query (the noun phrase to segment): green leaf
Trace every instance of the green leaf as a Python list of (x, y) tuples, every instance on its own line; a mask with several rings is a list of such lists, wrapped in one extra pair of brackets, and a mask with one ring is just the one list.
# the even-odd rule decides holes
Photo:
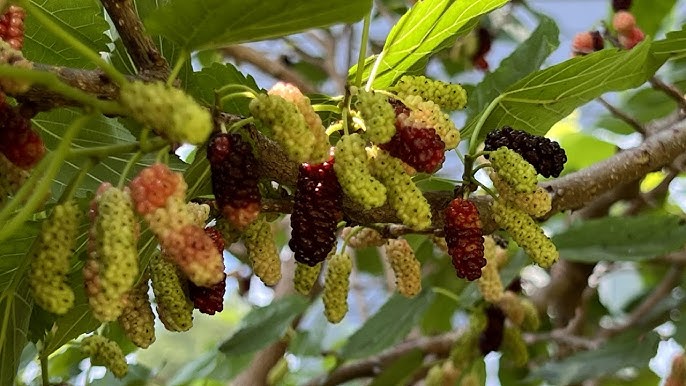
[(554, 21), (546, 16), (539, 14), (540, 23), (527, 40), (518, 46), (509, 57), (505, 58), (494, 72), (486, 74), (484, 78), (469, 95), (467, 108), (471, 117), (481, 111), (504, 90), (512, 84), (534, 71), (538, 70), (545, 60), (559, 45), (559, 30)]
[(585, 380), (592, 379), (613, 373), (623, 368), (630, 367), (636, 367), (640, 369), (647, 367), (649, 360), (655, 355), (660, 338), (656, 332), (645, 333), (645, 331), (631, 331), (616, 337), (603, 347), (599, 349), (582, 352), (568, 357), (558, 362), (549, 362), (537, 369), (530, 375), (529, 379), (541, 379), (553, 385), (564, 386)]
[(589, 135), (580, 132), (562, 136), (559, 142), (561, 147), (565, 149), (568, 159), (565, 165), (565, 174), (577, 170), (578, 170), (602, 160), (606, 159), (616, 153), (616, 147), (612, 144), (601, 140)]
[[(401, 18), (391, 30), (380, 55), (382, 56), (373, 84), (374, 88), (385, 88), (393, 84), (395, 80), (413, 69), (423, 68), (431, 55), (446, 47), (446, 43), (451, 45), (458, 36), (465, 34), (475, 26), (476, 18), (504, 5), (509, 0), (479, 0), (467, 1), (445, 0), (425, 0), (414, 4), (412, 8)], [(368, 78), (375, 63), (371, 58), (367, 58), (364, 68), (363, 79)], [(357, 65), (349, 70), (349, 79), (356, 79)]]
[[(96, 52), (109, 52), (107, 44), (111, 42), (105, 31), (109, 30), (109, 26), (104, 17), (104, 12), (99, 2), (91, 0), (39, 0), (32, 2), (38, 12), (51, 20), (82, 43)], [(25, 22), (25, 38), (23, 52), (28, 59), (37, 62), (77, 68), (95, 68), (95, 64), (87, 60), (67, 43), (45, 28), (34, 18), (29, 15)]]
[[(609, 91), (618, 91), (638, 87), (649, 79), (665, 60), (650, 56), (650, 42), (646, 41), (628, 51), (622, 51), (614, 49), (606, 49), (587, 55), (570, 59), (554, 66), (532, 73), (509, 87), (501, 95), (493, 110), (488, 116), (480, 133), (481, 139), (491, 130), (507, 125), (538, 135), (544, 135), (552, 125), (568, 115), (578, 107)], [(461, 133), (463, 137), (470, 136), (482, 114), (471, 119)]]
[(686, 24), (678, 31), (672, 31), (667, 34), (665, 39), (656, 41), (652, 44), (652, 53), (655, 55), (670, 55), (674, 57), (672, 59), (682, 58), (686, 56)]
[(240, 0), (198, 0), (190, 2), (185, 0), (171, 0), (168, 5), (164, 6), (145, 19), (145, 25), (150, 33), (163, 35), (189, 51), (200, 49), (207, 49), (245, 42), (263, 40), (292, 34), (310, 29), (324, 27), (339, 23), (350, 23), (360, 20), (371, 8), (371, 0), (332, 0), (324, 2), (312, 1), (265, 0), (257, 2), (248, 2)]
[(9, 290), (3, 291), (0, 297), (0, 314), (4, 316), (0, 320), (0, 384), (5, 385), (12, 385), (18, 368), (20, 356), (27, 341), (27, 334), (33, 302), (32, 298), (29, 295), (29, 286), (24, 274), (14, 276), (13, 285)]
[[(245, 76), (232, 65), (228, 63), (224, 64), (214, 63), (209, 67), (205, 67), (201, 71), (192, 73), (189, 80), (188, 91), (193, 97), (209, 106), (215, 105), (215, 96), (214, 91), (224, 86), (232, 84), (243, 85), (248, 87), (256, 91), (261, 91), (252, 76)], [(233, 98), (225, 102), (222, 107), (224, 111), (243, 116), (249, 116), (250, 112), (248, 106), (250, 100), (247, 98)]]
[(600, 219), (585, 221), (553, 237), (553, 241), (557, 247), (562, 257), (568, 260), (584, 262), (597, 262), (602, 260), (617, 261), (638, 261), (647, 259), (679, 249), (686, 243), (686, 221), (676, 216), (651, 214), (632, 217), (608, 217)]
[(415, 325), (428, 307), (434, 295), (431, 290), (424, 290), (414, 298), (408, 299), (396, 294), (387, 301), (376, 314), (375, 314), (358, 330), (351, 336), (341, 350), (340, 357), (346, 359), (354, 359), (373, 355), (393, 345), (403, 339)]
[(233, 336), (221, 344), (219, 351), (228, 355), (239, 355), (254, 352), (281, 338), (286, 332), (294, 318), (305, 310), (309, 303), (307, 299), (299, 296), (290, 296), (276, 301), (266, 307), (253, 309), (242, 321), (242, 328), (237, 331)]
[(631, 5), (631, 13), (635, 16), (637, 24), (645, 34), (654, 37), (660, 29), (660, 28), (667, 17), (671, 12), (678, 0), (662, 0), (655, 2), (637, 1)]
[(374, 378), (373, 382), (369, 383), (368, 386), (405, 385), (403, 384), (408, 384), (409, 378), (422, 364), (424, 359), (424, 354), (420, 349), (415, 349), (397, 359), (385, 368), (384, 371)]

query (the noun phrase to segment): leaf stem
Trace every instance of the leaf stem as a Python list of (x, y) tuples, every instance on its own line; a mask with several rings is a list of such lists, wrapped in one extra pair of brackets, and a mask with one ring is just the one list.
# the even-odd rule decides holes
[(140, 149), (130, 158), (120, 176), (118, 183), (118, 188), (121, 189), (123, 188), (127, 177), (136, 163), (143, 157), (143, 153)]
[(76, 190), (80, 185), (83, 180), (88, 173), (97, 162), (93, 159), (89, 158), (82, 164), (76, 176), (74, 176), (60, 198), (60, 203), (64, 203), (70, 200), (74, 195)]
[(168, 144), (167, 141), (160, 138), (154, 138), (146, 141), (145, 145), (141, 142), (136, 142), (88, 148), (75, 150), (73, 149), (69, 151), (66, 158), (68, 159), (90, 157), (101, 159), (106, 158), (112, 155), (135, 152), (139, 150), (146, 154), (160, 149)]
[(364, 19), (361, 39), (359, 52), (358, 59), (356, 75), (355, 84), (358, 88), (361, 86), (365, 64), (366, 54), (369, 36), (369, 32), (371, 20), (371, 10), (369, 14), (365, 15)]
[(238, 121), (234, 123), (227, 129), (226, 128), (226, 132), (231, 133), (240, 128), (255, 121), (254, 117), (248, 117), (250, 118), (245, 118)]
[(340, 114), (341, 113), (341, 109), (337, 106), (333, 105), (321, 104), (314, 104), (316, 105), (312, 105), (314, 111), (317, 112), (321, 112), (323, 111), (336, 113)]
[(39, 356), (40, 364), (41, 368), (41, 372), (42, 386), (50, 386), (49, 374), (48, 365), (48, 359), (46, 355), (42, 352)]
[(166, 84), (171, 87), (178, 76), (180, 72), (187, 60), (189, 55), (186, 50), (182, 50), (179, 55), (171, 72), (168, 78)]
[(382, 51), (377, 57), (371, 71), (364, 90), (368, 91), (370, 90), (377, 74), (380, 65), (384, 57), (386, 51)]
[(221, 105), (223, 106), (224, 103), (231, 99), (239, 98), (243, 97), (251, 99), (255, 97), (255, 96), (254, 92), (249, 92), (243, 91), (245, 92), (238, 92), (229, 94), (221, 97), (220, 102)]
[(487, 119), (495, 108), (500, 102), (504, 98), (504, 94), (501, 94), (492, 101), (487, 107), (481, 115), (472, 134), (470, 139), (469, 150), (468, 152), (470, 155), (476, 153), (476, 150), (479, 143), (478, 139), (481, 130)]
[(215, 94), (220, 95), (225, 94), (231, 91), (244, 91), (249, 92), (255, 95), (255, 90), (247, 86), (240, 84), (228, 84), (216, 90), (215, 89)]

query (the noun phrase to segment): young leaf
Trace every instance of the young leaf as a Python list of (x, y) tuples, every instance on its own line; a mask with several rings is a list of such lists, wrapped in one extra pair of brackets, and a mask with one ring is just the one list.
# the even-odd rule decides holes
[(215, 48), (232, 44), (269, 39), (292, 34), (310, 29), (330, 26), (337, 23), (351, 23), (361, 19), (371, 8), (371, 0), (351, 0), (309, 1), (267, 0), (256, 2), (248, 2), (240, 0), (172, 0), (144, 20), (149, 33), (163, 35), (189, 51), (201, 49)]
[[(188, 86), (188, 92), (200, 102), (203, 102), (209, 106), (215, 105), (214, 90), (230, 84), (237, 84), (246, 86), (256, 91), (260, 90), (252, 76), (246, 76), (232, 65), (228, 63), (224, 64), (214, 63), (209, 67), (203, 68), (202, 70), (191, 74)], [(249, 99), (245, 98), (238, 99), (232, 98), (222, 106), (225, 112), (246, 116), (251, 115), (248, 107)]]
[[(465, 1), (443, 0), (417, 2), (398, 22), (389, 33), (381, 54), (381, 58), (373, 85), (376, 88), (384, 88), (392, 85), (394, 81), (410, 70), (422, 67), (426, 64), (430, 56), (445, 47), (445, 43), (452, 42), (459, 36), (465, 34), (475, 26), (476, 18), (504, 5), (509, 0), (481, 0)], [(368, 78), (376, 61), (367, 59), (364, 69), (364, 79)], [(354, 79), (358, 70), (356, 66), (350, 68), (349, 79)]]

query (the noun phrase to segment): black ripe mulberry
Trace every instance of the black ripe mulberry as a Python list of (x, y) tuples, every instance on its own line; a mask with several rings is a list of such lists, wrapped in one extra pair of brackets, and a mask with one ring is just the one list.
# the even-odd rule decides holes
[(7, 10), (0, 18), (0, 38), (9, 44), (13, 48), (17, 50), (21, 50), (23, 46), (24, 36), (24, 20), (26, 16), (26, 13), (23, 8), (15, 5), (10, 5)]
[[(226, 276), (224, 273), (224, 279), (210, 287), (206, 287), (198, 286), (189, 281), (189, 296), (193, 303), (195, 308), (201, 312), (207, 314), (212, 315), (223, 310), (223, 302), (226, 289)], [(204, 231), (212, 240), (218, 251), (222, 254), (225, 246), (224, 240), (219, 230), (213, 227), (207, 227)]]
[(440, 168), (445, 159), (445, 155), (444, 151), (445, 145), (441, 138), (433, 128), (423, 128), (403, 124), (400, 120), (396, 120), (396, 132), (389, 142), (379, 146), (394, 157), (400, 159), (418, 171), (431, 174)]
[(335, 234), (338, 222), (342, 219), (341, 205), (342, 201), (342, 189), (338, 181), (333, 167), (335, 159), (331, 158), (327, 162), (312, 165), (305, 163), (300, 166), (295, 194), (294, 205), (291, 221), (292, 232), (289, 246), (295, 253), (295, 259), (300, 263), (313, 266), (325, 260), (334, 245), (336, 238)]
[(231, 222), (237, 229), (244, 229), (259, 216), (261, 204), (261, 196), (258, 185), (257, 164), (249, 143), (245, 142), (239, 134), (228, 134), (222, 133), (216, 135), (209, 140), (207, 155), (211, 169), (212, 186), (217, 205), (223, 216)]
[(505, 319), (506, 317), (502, 310), (496, 306), (490, 305), (485, 311), (487, 322), (486, 327), (482, 332), (479, 338), (479, 346), (482, 354), (485, 355), (492, 351), (497, 351), (501, 345), (503, 339), (505, 327)]
[(458, 277), (472, 281), (481, 277), (481, 269), (488, 263), (484, 257), (484, 241), (482, 233), (482, 228), (477, 208), (472, 202), (459, 198), (455, 198), (448, 206), (445, 210), (445, 223), (444, 227), (445, 237), (452, 263), (456, 271)]
[(36, 163), (40, 161), (45, 153), (45, 146), (40, 136), (32, 129), (30, 120), (22, 115), (17, 107), (13, 107), (6, 103), (4, 96), (0, 96), (0, 153), (4, 154), (6, 158), (19, 168), (26, 169), (32, 168)]
[(630, 9), (632, 4), (632, 0), (612, 0), (612, 7), (615, 12), (623, 10), (628, 10)]
[(486, 136), (484, 150), (489, 151), (495, 150), (504, 146), (514, 151), (519, 154), (536, 169), (538, 173), (545, 177), (558, 177), (562, 171), (567, 160), (565, 151), (560, 147), (558, 143), (547, 138), (535, 135), (519, 130), (515, 130), (508, 126), (504, 126), (503, 128), (492, 131)]

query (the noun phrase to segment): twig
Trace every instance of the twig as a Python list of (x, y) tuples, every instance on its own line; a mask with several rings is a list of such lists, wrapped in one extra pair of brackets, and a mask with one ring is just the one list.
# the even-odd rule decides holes
[(531, 344), (541, 342), (552, 341), (579, 349), (590, 350), (594, 350), (598, 348), (600, 344), (600, 342), (586, 338), (574, 335), (569, 333), (566, 328), (552, 330), (547, 333), (526, 333), (522, 335), (527, 344)]
[(633, 127), (635, 131), (641, 134), (645, 135), (646, 131), (645, 127), (637, 120), (633, 117), (627, 114), (608, 102), (603, 97), (597, 98), (598, 102), (602, 104), (607, 110), (617, 118), (623, 121)]
[(682, 114), (686, 114), (686, 99), (683, 93), (674, 86), (666, 83), (656, 76), (653, 76), (649, 81), (652, 87), (663, 92), (672, 99), (676, 101), (682, 111)]

